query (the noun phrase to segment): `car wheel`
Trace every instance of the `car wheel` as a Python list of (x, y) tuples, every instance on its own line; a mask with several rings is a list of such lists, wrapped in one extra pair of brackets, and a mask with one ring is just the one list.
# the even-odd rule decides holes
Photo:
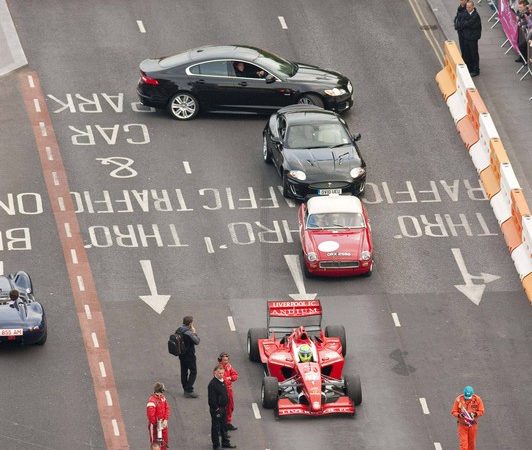
[(261, 362), (259, 344), (259, 339), (266, 339), (269, 337), (267, 329), (263, 328), (252, 328), (248, 330), (247, 339), (247, 350), (249, 359), (253, 362)]
[(325, 327), (325, 336), (328, 337), (338, 337), (340, 340), (342, 347), (342, 354), (345, 358), (347, 345), (346, 342), (346, 334), (344, 326), (340, 325), (330, 325)]
[(273, 162), (272, 161), (272, 155), (269, 149), (268, 149), (266, 133), (263, 136), (263, 144), (262, 153), (264, 162), (269, 163)]
[(35, 345), (41, 345), (41, 346), (45, 344), (47, 339), (47, 329), (46, 329), (44, 334), (40, 340), (35, 343)]
[(308, 93), (310, 94), (305, 94), (299, 98), (298, 102), (299, 104), (303, 104), (314, 105), (323, 108), (324, 104), (323, 100), (317, 95)]
[(263, 407), (267, 409), (272, 409), (277, 408), (278, 404), (279, 394), (279, 383), (276, 377), (265, 376), (263, 379), (261, 391), (261, 398)]
[(361, 383), (359, 375), (345, 375), (344, 378), (345, 388), (345, 392), (347, 396), (351, 399), (356, 406), (360, 405), (362, 402), (362, 394)]
[(168, 104), (168, 112), (170, 113), (171, 117), (177, 120), (190, 120), (196, 117), (199, 112), (200, 106), (198, 101), (195, 96), (190, 93), (186, 92), (179, 92), (171, 98)]

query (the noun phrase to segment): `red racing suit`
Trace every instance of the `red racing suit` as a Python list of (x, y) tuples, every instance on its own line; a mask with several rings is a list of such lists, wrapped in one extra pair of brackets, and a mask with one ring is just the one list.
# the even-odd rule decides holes
[(227, 390), (228, 398), (228, 404), (226, 408), (226, 418), (228, 424), (232, 423), (232, 416), (234, 409), (234, 401), (232, 383), (238, 380), (238, 372), (232, 367), (230, 363), (222, 364), (225, 370), (224, 375), (224, 382), (226, 386)]
[(150, 443), (158, 442), (157, 439), (157, 425), (159, 420), (163, 421), (162, 438), (163, 441), (160, 444), (162, 450), (166, 450), (168, 442), (168, 429), (167, 424), (170, 414), (170, 407), (164, 395), (154, 393), (149, 398), (147, 404), (147, 409), (146, 411), (148, 420), (148, 424)]

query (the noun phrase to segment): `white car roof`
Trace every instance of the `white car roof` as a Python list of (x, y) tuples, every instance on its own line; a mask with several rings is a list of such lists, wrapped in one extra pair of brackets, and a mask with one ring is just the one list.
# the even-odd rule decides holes
[(362, 213), (362, 205), (360, 200), (357, 196), (334, 195), (327, 196), (318, 196), (310, 198), (307, 203), (308, 214), (337, 213)]

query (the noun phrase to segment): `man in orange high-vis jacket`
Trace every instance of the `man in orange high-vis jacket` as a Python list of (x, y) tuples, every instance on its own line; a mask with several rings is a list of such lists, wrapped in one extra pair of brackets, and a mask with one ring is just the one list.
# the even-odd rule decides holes
[(226, 410), (226, 421), (228, 430), (237, 430), (237, 427), (232, 424), (232, 416), (234, 409), (234, 396), (233, 392), (232, 383), (238, 380), (238, 372), (234, 369), (230, 363), (230, 358), (228, 353), (224, 352), (219, 354), (218, 360), (224, 369), (224, 382), (226, 386), (228, 395), (228, 404)]
[[(161, 450), (166, 450), (168, 443), (168, 421), (170, 414), (170, 407), (164, 394), (165, 390), (166, 390), (164, 384), (157, 382), (154, 386), (154, 392), (149, 398), (147, 404), (147, 413), (150, 444), (159, 443)], [(160, 433), (158, 429), (162, 429)]]
[(470, 385), (464, 388), (463, 394), (458, 396), (455, 400), (450, 414), (457, 419), (458, 428), (459, 450), (475, 450), (476, 446), (477, 421), (479, 417), (483, 416), (485, 411), (483, 401), (478, 395), (474, 394), (474, 390)]

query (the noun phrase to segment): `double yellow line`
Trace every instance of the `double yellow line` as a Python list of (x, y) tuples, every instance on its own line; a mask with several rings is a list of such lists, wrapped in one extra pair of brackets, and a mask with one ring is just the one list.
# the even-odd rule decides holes
[(444, 66), (444, 55), (443, 50), (435, 35), (420, 6), (418, 0), (408, 0), (411, 7), (421, 28), (424, 33), (426, 38), (430, 44), (434, 51), (439, 62), (442, 67)]

